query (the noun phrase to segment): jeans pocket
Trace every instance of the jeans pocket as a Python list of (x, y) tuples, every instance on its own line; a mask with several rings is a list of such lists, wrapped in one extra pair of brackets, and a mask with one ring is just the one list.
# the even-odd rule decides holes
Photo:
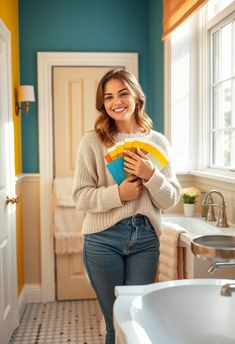
[(146, 219), (146, 228), (151, 232), (156, 234), (155, 230), (147, 216), (145, 217)]

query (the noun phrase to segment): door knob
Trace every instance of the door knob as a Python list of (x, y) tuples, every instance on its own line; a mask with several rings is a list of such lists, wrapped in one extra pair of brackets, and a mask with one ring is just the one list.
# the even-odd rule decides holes
[(8, 203), (14, 204), (19, 202), (19, 197), (17, 194), (15, 197), (11, 197), (7, 196), (6, 199), (6, 204), (10, 204)]

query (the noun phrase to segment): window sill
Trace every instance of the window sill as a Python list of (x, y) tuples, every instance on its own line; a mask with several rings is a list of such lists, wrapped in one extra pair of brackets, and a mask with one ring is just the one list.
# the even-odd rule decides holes
[(206, 171), (194, 170), (188, 173), (194, 176), (197, 176), (210, 179), (216, 180), (221, 182), (232, 183), (230, 184), (235, 184), (235, 173), (234, 176), (224, 175), (219, 173), (208, 171)]

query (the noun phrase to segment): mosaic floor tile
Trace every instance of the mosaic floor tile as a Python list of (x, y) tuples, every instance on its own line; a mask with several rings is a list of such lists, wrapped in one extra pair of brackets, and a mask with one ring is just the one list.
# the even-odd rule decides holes
[(27, 304), (20, 322), (20, 326), (15, 330), (9, 344), (82, 344), (104, 344), (104, 337), (99, 334), (99, 320), (101, 317), (101, 312), (97, 300), (81, 300), (77, 301), (60, 301), (43, 304)]

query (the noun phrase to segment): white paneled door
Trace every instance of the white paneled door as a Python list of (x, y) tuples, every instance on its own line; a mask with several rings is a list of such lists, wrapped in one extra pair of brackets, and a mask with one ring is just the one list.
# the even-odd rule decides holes
[[(81, 138), (85, 132), (93, 129), (95, 120), (97, 113), (95, 106), (96, 96), (96, 90), (100, 79), (111, 67), (84, 67), (78, 66), (76, 67), (55, 67), (53, 71), (53, 86), (54, 126), (54, 147), (55, 159), (54, 163), (55, 171), (55, 177), (73, 177), (76, 152)], [(57, 255), (56, 260), (57, 278), (56, 282), (57, 286), (57, 297), (59, 300), (72, 299), (81, 299), (96, 298), (88, 280), (83, 263), (82, 251), (72, 254)], [(77, 231), (81, 231), (81, 219), (77, 218)]]
[(105, 67), (101, 66), (97, 67), (85, 67), (77, 66), (75, 67), (54, 67), (53, 71), (54, 111), (54, 132), (55, 172), (55, 177), (66, 177), (74, 175), (74, 168), (76, 152), (81, 138), (88, 131), (94, 129), (94, 123), (97, 116), (97, 113), (95, 105), (96, 101), (96, 90), (99, 82), (102, 77), (112, 67)]
[(15, 204), (18, 198), (15, 196), (14, 171), (14, 139), (12, 115), (11, 64), (10, 39), (10, 34), (4, 23), (0, 20), (0, 343), (5, 344), (9, 343), (10, 338), (18, 323), (17, 291), (16, 264), (15, 211)]

